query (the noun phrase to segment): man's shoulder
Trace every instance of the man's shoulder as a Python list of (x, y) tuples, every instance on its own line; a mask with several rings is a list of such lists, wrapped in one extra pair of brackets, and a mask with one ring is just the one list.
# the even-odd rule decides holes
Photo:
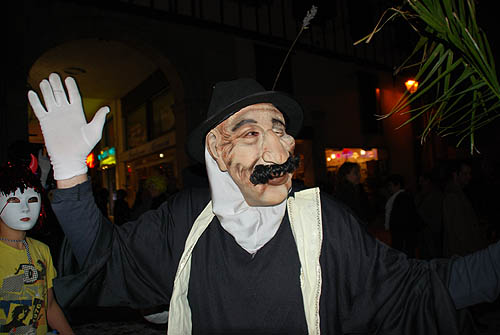
[(355, 236), (362, 236), (368, 233), (366, 223), (349, 207), (335, 197), (328, 193), (320, 190), (319, 192), (321, 200), (322, 223), (324, 236), (324, 239), (328, 241), (333, 245), (341, 245), (345, 243)]
[(399, 194), (398, 193), (395, 199), (395, 202), (412, 202), (414, 201), (414, 197), (412, 193), (410, 191), (406, 190), (402, 190)]
[(210, 199), (210, 189), (207, 187), (188, 187), (180, 190), (172, 195), (171, 198), (184, 199), (184, 201), (189, 199), (191, 201), (195, 201), (208, 202)]
[(463, 197), (462, 198), (462, 194), (457, 190), (447, 190), (443, 195), (443, 206), (450, 206), (461, 202)]
[(182, 211), (201, 212), (211, 199), (210, 189), (205, 187), (189, 187), (181, 190), (170, 196), (161, 206), (168, 206), (171, 211), (175, 211), (180, 210)]
[(353, 213), (353, 212), (348, 206), (331, 194), (320, 190), (320, 194), (322, 206), (325, 206), (330, 210), (341, 213)]
[(292, 189), (291, 195), (295, 197), (295, 194), (299, 192), (317, 190), (320, 198), (321, 209), (324, 216), (331, 216), (333, 215), (343, 217), (350, 217), (355, 215), (351, 209), (347, 206), (341, 202), (335, 197), (327, 192), (324, 191), (317, 187), (309, 188), (303, 187), (305, 188), (297, 188)]

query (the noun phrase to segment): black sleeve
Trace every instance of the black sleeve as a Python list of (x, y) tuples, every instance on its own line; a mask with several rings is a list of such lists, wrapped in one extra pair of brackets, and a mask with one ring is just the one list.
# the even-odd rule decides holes
[[(169, 305), (173, 282), (179, 259), (183, 251), (185, 240), (194, 221), (209, 199), (200, 200), (200, 195), (207, 194), (202, 192), (185, 192), (179, 193), (161, 205), (158, 210), (148, 211), (137, 220), (118, 226), (112, 224), (104, 218), (96, 206), (88, 183), (84, 183), (66, 192), (61, 192), (56, 199), (57, 203), (54, 209), (60, 222), (68, 236), (68, 243), (64, 244), (58, 268), (59, 276), (54, 285), (58, 302), (65, 307), (88, 305), (107, 306), (124, 306), (134, 308), (147, 308), (160, 305)], [(93, 241), (88, 234), (84, 237), (76, 236), (80, 232), (85, 233), (85, 226), (95, 231)], [(76, 254), (80, 257), (78, 263), (75, 258)]]
[(447, 260), (422, 261), (408, 258), (402, 253), (377, 240), (366, 231), (349, 212), (339, 209), (337, 205), (327, 200), (322, 201), (323, 213), (324, 239), (322, 253), (322, 263), (323, 279), (335, 288), (322, 291), (322, 304), (326, 304), (330, 301), (335, 301), (341, 307), (340, 314), (343, 333), (412, 334), (460, 334), (459, 317), (447, 288), (451, 261)]
[(496, 301), (500, 294), (500, 241), (484, 249), (478, 251), (466, 256), (456, 258), (452, 265), (449, 286), (449, 290), (457, 309), (459, 309), (479, 303)]
[(52, 202), (52, 208), (62, 226), (65, 236), (69, 239), (69, 243), (73, 246), (73, 253), (79, 264), (83, 264), (96, 237), (100, 224), (111, 224), (100, 212), (94, 200), (90, 180), (71, 188), (54, 190), (54, 196)]

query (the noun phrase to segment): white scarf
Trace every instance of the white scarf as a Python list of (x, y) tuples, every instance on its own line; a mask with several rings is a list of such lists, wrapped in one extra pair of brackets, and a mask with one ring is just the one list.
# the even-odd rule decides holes
[(392, 210), (393, 204), (397, 195), (398, 195), (405, 190), (404, 189), (400, 189), (400, 190), (394, 193), (388, 200), (385, 206), (385, 225), (384, 223), (385, 230), (389, 230), (390, 228), (390, 217)]
[(205, 162), (210, 185), (213, 208), (213, 212), (218, 218), (223, 228), (234, 237), (237, 243), (250, 254), (254, 254), (270, 240), (276, 233), (284, 216), (286, 208), (286, 199), (278, 205), (266, 207), (252, 207), (247, 204), (239, 188), (230, 176), (228, 172), (222, 172), (219, 168), (216, 162), (205, 147)]

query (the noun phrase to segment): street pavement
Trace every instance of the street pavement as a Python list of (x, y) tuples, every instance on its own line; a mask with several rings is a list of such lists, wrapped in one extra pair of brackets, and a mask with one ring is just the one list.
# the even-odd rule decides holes
[[(76, 335), (126, 335), (130, 334), (153, 335), (166, 335), (166, 325), (158, 325), (152, 324), (143, 319), (138, 312), (126, 309), (116, 308), (108, 309), (96, 309), (82, 310), (78, 317), (76, 317), (71, 321)], [(482, 304), (475, 307), (474, 312), (476, 318), (480, 323), (481, 335), (500, 335), (500, 298), (495, 303), (489, 304)]]
[(116, 321), (112, 322), (108, 321), (101, 321), (103, 322), (90, 323), (74, 327), (74, 331), (76, 335), (94, 335), (98, 334), (117, 335), (130, 335), (134, 334), (149, 335), (166, 335), (166, 325), (161, 326), (139, 321)]
[(145, 320), (138, 311), (133, 310), (126, 308), (80, 308), (71, 312), (68, 316), (68, 318), (76, 335), (127, 335), (131, 334), (152, 335), (166, 335), (166, 325), (159, 325), (153, 324)]

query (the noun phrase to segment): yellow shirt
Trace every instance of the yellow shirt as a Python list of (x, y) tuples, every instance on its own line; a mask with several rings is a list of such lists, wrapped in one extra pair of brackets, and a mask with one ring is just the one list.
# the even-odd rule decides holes
[(27, 237), (27, 240), (33, 264), (29, 264), (26, 251), (14, 248), (0, 241), (0, 334), (28, 334), (45, 335), (48, 330), (46, 311), (48, 303), (48, 289), (52, 287), (56, 273), (48, 246), (41, 242)]

